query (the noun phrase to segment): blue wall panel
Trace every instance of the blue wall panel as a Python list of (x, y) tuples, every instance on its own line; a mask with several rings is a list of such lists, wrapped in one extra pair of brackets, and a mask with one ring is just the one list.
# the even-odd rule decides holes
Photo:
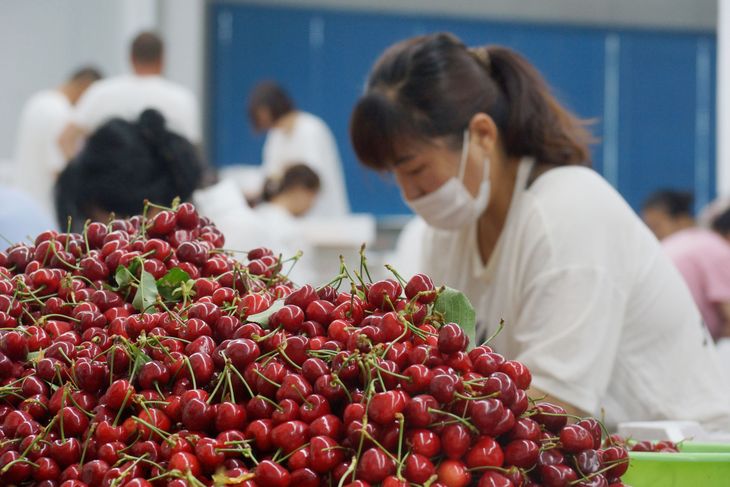
[(349, 143), (347, 129), (350, 112), (361, 91), (370, 66), (384, 48), (398, 40), (415, 35), (438, 31), (452, 31), (469, 45), (504, 44), (519, 51), (538, 67), (561, 100), (582, 117), (595, 120), (592, 129), (599, 142), (592, 147), (593, 165), (610, 179), (636, 209), (650, 191), (667, 185), (695, 190), (699, 204), (714, 196), (714, 103), (715, 37), (705, 33), (678, 33), (539, 25), (399, 14), (380, 14), (322, 9), (265, 7), (221, 0), (209, 3), (209, 156), (216, 165), (259, 164), (263, 137), (253, 134), (245, 115), (245, 99), (251, 88), (264, 77), (278, 80), (290, 91), (300, 108), (321, 116), (333, 130), (338, 142), (353, 210), (385, 215), (408, 212), (391, 178), (365, 170), (357, 163)]

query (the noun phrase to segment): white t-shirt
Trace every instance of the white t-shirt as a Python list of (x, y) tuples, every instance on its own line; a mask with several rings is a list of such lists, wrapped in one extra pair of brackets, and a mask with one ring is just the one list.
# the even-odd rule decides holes
[(57, 175), (64, 167), (65, 161), (58, 144), (58, 140), (63, 129), (70, 119), (72, 108), (68, 98), (58, 90), (44, 90), (32, 96), (24, 106), (20, 119), (14, 159), (16, 164), (14, 184), (32, 197), (50, 214), (54, 214), (53, 189)]
[(630, 420), (685, 419), (699, 421), (707, 428), (730, 430), (730, 400), (712, 340), (707, 335), (687, 287), (655, 238), (616, 191), (591, 169), (573, 166), (550, 169), (524, 190), (532, 164), (529, 160), (522, 161), (506, 224), (487, 265), (483, 265), (477, 247), (476, 224), (454, 233), (429, 229), (425, 243), (423, 269), (438, 282), (465, 291), (477, 310), (479, 343), (495, 331), (501, 318), (505, 320), (505, 328), (491, 344), (508, 358), (523, 362), (532, 372), (534, 386), (589, 413), (599, 416), (604, 409), (608, 425)]
[(75, 124), (89, 132), (93, 131), (111, 118), (118, 117), (134, 122), (145, 109), (154, 108), (161, 112), (165, 118), (169, 129), (185, 137), (194, 144), (201, 142), (201, 132), (197, 100), (191, 91), (160, 76), (152, 75), (124, 75), (95, 82), (84, 94), (77, 103), (73, 117)]
[(308, 214), (310, 216), (340, 216), (349, 213), (349, 205), (342, 167), (335, 139), (333, 135), (323, 120), (309, 113), (298, 111), (292, 129), (288, 132), (278, 128), (271, 129), (267, 135), (263, 148), (263, 170), (267, 176), (281, 174), (286, 167), (294, 163), (304, 163), (316, 171), (320, 179), (320, 192), (315, 204)]

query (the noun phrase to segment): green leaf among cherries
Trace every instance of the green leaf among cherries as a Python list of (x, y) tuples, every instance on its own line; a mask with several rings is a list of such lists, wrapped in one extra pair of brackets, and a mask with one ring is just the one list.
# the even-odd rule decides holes
[(285, 304), (285, 299), (279, 299), (274, 301), (270, 307), (264, 311), (247, 317), (247, 321), (256, 323), (264, 327), (268, 327), (269, 317), (282, 308)]
[(179, 300), (185, 291), (189, 291), (191, 278), (188, 273), (179, 268), (176, 267), (171, 269), (161, 278), (156, 281), (156, 285), (160, 296), (166, 301), (175, 301)]
[(469, 349), (473, 348), (475, 344), (476, 313), (474, 308), (464, 293), (448, 287), (445, 287), (440, 293), (434, 304), (434, 310), (442, 314), (446, 323), (453, 322), (459, 325), (465, 332), (469, 340)]
[(136, 293), (132, 302), (132, 305), (139, 311), (143, 312), (153, 306), (156, 302), (159, 294), (154, 276), (148, 272), (143, 270), (141, 274)]

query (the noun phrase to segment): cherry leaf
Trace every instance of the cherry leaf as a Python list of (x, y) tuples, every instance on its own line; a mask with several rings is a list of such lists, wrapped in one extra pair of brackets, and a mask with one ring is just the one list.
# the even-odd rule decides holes
[(473, 348), (475, 341), (476, 312), (469, 300), (463, 292), (447, 287), (439, 294), (434, 306), (434, 310), (444, 315), (445, 322), (452, 322), (458, 324), (464, 331), (469, 340), (469, 349)]
[(143, 312), (155, 304), (159, 295), (154, 276), (148, 272), (143, 270), (141, 274), (139, 283), (132, 304), (138, 311)]
[(247, 321), (256, 323), (260, 325), (265, 328), (268, 324), (270, 316), (280, 309), (285, 305), (285, 299), (279, 299), (274, 301), (270, 307), (266, 310), (256, 314), (248, 316), (246, 319)]
[(180, 293), (175, 293), (175, 290), (179, 288), (182, 284), (186, 283), (191, 279), (188, 273), (177, 267), (171, 269), (161, 278), (156, 281), (156, 285), (159, 293), (162, 298), (167, 301), (175, 301)]
[(135, 278), (131, 271), (127, 268), (121, 265), (117, 267), (115, 275), (115, 280), (118, 287), (115, 289), (117, 290), (125, 288), (131, 285), (131, 284)]

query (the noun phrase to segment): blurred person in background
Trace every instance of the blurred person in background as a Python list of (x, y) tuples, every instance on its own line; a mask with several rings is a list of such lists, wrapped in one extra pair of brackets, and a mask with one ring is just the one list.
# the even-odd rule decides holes
[(41, 91), (33, 95), (24, 105), (18, 127), (18, 133), (14, 158), (14, 185), (35, 199), (49, 216), (54, 214), (53, 199), (53, 187), (58, 174), (66, 164), (66, 160), (61, 151), (58, 139), (65, 126), (69, 123), (73, 107), (86, 90), (101, 77), (100, 71), (92, 67), (83, 67), (74, 72), (63, 84), (55, 88)]
[(85, 137), (111, 118), (120, 118), (130, 121), (135, 121), (145, 109), (154, 108), (164, 116), (170, 131), (177, 133), (196, 145), (201, 144), (201, 132), (197, 99), (189, 89), (163, 78), (164, 60), (164, 48), (162, 40), (153, 32), (143, 32), (136, 36), (131, 45), (130, 58), (133, 73), (109, 78), (96, 84), (82, 96), (74, 110), (71, 123), (66, 126), (61, 137), (61, 146), (66, 157), (70, 159), (78, 152)]
[(306, 215), (316, 203), (320, 190), (320, 179), (317, 173), (306, 164), (296, 163), (285, 168), (283, 172), (279, 177), (269, 177), (265, 183), (262, 193), (262, 202), (255, 207), (257, 212), (273, 216), (278, 215), (289, 220)]
[(695, 226), (692, 208), (693, 204), (693, 194), (689, 192), (669, 189), (664, 189), (655, 192), (645, 201), (642, 210), (642, 218), (658, 239), (662, 240), (674, 233)]
[[(33, 241), (34, 237), (44, 231), (58, 228), (48, 211), (40, 205), (40, 203), (26, 192), (19, 189), (0, 184), (0, 240), (0, 250), (16, 243)], [(66, 229), (65, 224), (62, 228)]]
[(692, 197), (691, 193), (669, 190), (663, 190), (652, 195), (644, 206), (643, 217), (661, 240), (662, 246), (682, 275), (701, 313), (704, 322), (714, 340), (730, 335), (730, 243), (723, 237), (726, 232), (730, 235), (730, 214), (721, 214), (713, 223), (712, 230), (695, 226), (691, 211)]
[(730, 424), (730, 396), (722, 375), (719, 359), (687, 287), (656, 239), (620, 195), (596, 172), (588, 168), (590, 135), (582, 122), (561, 105), (535, 68), (518, 53), (500, 46), (469, 48), (451, 34), (436, 34), (407, 39), (388, 48), (372, 68), (365, 91), (353, 110), (350, 131), (355, 154), (368, 167), (393, 173), (407, 203), (429, 226), (421, 241), (423, 256), (420, 268), (437, 282), (465, 291), (478, 312), (477, 344), (496, 334), (489, 344), (497, 351), (525, 364), (532, 373), (530, 397), (546, 396), (576, 414), (603, 415), (612, 427), (622, 422), (665, 419), (698, 421), (709, 430), (727, 429)]
[(268, 81), (259, 84), (251, 92), (248, 103), (248, 114), (251, 122), (256, 131), (267, 132), (262, 155), (262, 168), (265, 177), (277, 177), (291, 161), (300, 161), (315, 170), (321, 179), (321, 188), (320, 195), (310, 214), (317, 217), (346, 215), (349, 211), (349, 205), (341, 161), (334, 136), (323, 120), (312, 114), (297, 110), (294, 103), (284, 89), (274, 82)]
[(287, 259), (302, 251), (303, 257), (296, 265), (289, 277), (296, 283), (310, 282), (314, 273), (310, 264), (312, 250), (301, 233), (297, 217), (307, 212), (316, 198), (319, 185), (319, 177), (307, 165), (295, 165), (287, 169), (281, 179), (268, 181), (262, 195), (263, 199), (255, 208), (251, 208), (242, 193), (238, 185), (232, 180), (223, 179), (196, 191), (193, 196), (193, 200), (200, 214), (211, 219), (226, 237), (226, 248), (234, 252), (235, 257), (243, 258), (248, 250), (259, 247), (267, 247)]
[(57, 218), (61, 228), (66, 228), (67, 218), (72, 217), (73, 231), (80, 231), (87, 219), (104, 222), (109, 220), (111, 214), (124, 218), (142, 213), (145, 200), (168, 207), (176, 196), (187, 201), (200, 183), (202, 172), (202, 165), (195, 148), (188, 140), (167, 128), (164, 117), (156, 110), (145, 110), (135, 122), (116, 118), (109, 120), (90, 135), (81, 152), (71, 161), (60, 175), (56, 187)]

